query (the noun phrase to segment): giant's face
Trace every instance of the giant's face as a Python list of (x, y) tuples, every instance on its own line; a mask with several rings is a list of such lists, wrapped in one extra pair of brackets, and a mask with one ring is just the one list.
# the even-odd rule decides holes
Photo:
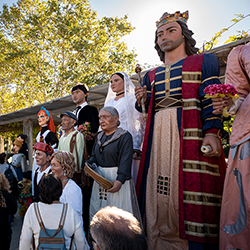
[(72, 100), (76, 105), (80, 105), (85, 102), (86, 95), (81, 89), (77, 89), (73, 91), (72, 92)]
[(58, 178), (62, 180), (62, 179), (64, 176), (64, 171), (60, 163), (54, 158), (51, 161), (51, 169), (52, 173), (58, 177)]
[(162, 51), (164, 52), (168, 52), (172, 51), (176, 49), (185, 42), (184, 37), (182, 34), (182, 30), (180, 25), (176, 22), (170, 22), (172, 23), (165, 24), (158, 28), (157, 33), (157, 43)]
[(114, 130), (116, 127), (117, 129), (118, 116), (113, 117), (108, 111), (102, 110), (101, 110), (99, 114), (99, 122), (101, 129), (105, 131), (106, 132), (108, 132)]
[(65, 131), (67, 131), (73, 128), (76, 121), (75, 120), (71, 118), (66, 115), (63, 115), (62, 119), (61, 117), (61, 128)]
[(38, 115), (38, 122), (39, 126), (45, 126), (47, 123), (49, 119), (49, 117), (47, 116), (45, 111), (40, 111)]
[(36, 154), (35, 158), (36, 160), (36, 164), (39, 166), (43, 166), (47, 164), (49, 162), (50, 156), (47, 156), (45, 152), (38, 150), (36, 150)]
[(113, 75), (112, 75), (110, 80), (111, 84), (111, 88), (113, 92), (118, 93), (124, 91), (124, 81), (119, 75), (115, 74)]
[(13, 150), (15, 154), (18, 154), (21, 148), (22, 147), (16, 146), (18, 145), (13, 145), (12, 151)]

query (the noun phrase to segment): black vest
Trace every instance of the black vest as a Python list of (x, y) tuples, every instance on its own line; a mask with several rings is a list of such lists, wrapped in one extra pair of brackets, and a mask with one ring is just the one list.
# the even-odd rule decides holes
[[(34, 191), (33, 202), (38, 202), (40, 201), (39, 192), (39, 184), (37, 184), (37, 179), (38, 171), (39, 167), (38, 167), (35, 172), (33, 184), (34, 186)], [(50, 169), (48, 173), (51, 173), (51, 169)]]

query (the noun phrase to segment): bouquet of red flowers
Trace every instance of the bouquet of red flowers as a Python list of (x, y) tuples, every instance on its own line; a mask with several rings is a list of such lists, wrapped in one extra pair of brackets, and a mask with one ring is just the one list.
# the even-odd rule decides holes
[[(235, 98), (236, 99), (238, 98), (237, 91), (234, 86), (227, 84), (214, 84), (208, 86), (204, 89), (204, 93), (206, 93), (205, 98), (221, 98), (226, 96)], [(224, 117), (228, 117), (227, 107), (225, 107), (222, 113)]]
[(78, 127), (78, 131), (79, 131), (83, 134), (85, 139), (92, 139), (91, 134), (90, 136), (90, 131), (91, 127), (89, 122), (85, 122), (83, 125), (79, 125)]

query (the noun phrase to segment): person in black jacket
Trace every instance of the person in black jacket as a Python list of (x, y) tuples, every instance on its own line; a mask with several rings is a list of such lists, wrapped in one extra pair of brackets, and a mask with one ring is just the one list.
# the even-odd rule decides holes
[(17, 209), (17, 202), (14, 196), (9, 191), (10, 187), (9, 183), (4, 174), (0, 172), (0, 242), (1, 250), (9, 250), (11, 241), (12, 233), (11, 226), (9, 223), (9, 215), (13, 215), (16, 213)]
[(82, 125), (86, 122), (89, 122), (91, 127), (90, 132), (90, 136), (86, 141), (86, 145), (88, 156), (90, 157), (94, 143), (94, 139), (98, 130), (99, 126), (99, 124), (98, 111), (96, 107), (88, 105), (87, 101), (87, 97), (89, 92), (88, 88), (86, 84), (78, 84), (72, 88), (72, 99), (75, 104), (76, 104), (76, 108), (74, 112), (78, 120), (77, 125)]

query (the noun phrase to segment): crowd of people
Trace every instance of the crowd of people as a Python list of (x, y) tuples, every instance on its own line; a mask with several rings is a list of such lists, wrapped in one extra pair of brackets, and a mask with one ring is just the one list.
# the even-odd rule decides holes
[[(247, 167), (250, 153), (249, 146), (249, 118), (250, 44), (238, 47), (229, 54), (226, 76), (226, 83), (235, 86), (240, 98), (236, 99), (228, 97), (210, 99), (205, 97), (204, 88), (214, 84), (220, 84), (219, 77), (220, 70), (218, 60), (214, 54), (198, 54), (192, 31), (187, 28), (188, 12), (170, 14), (166, 11), (156, 24), (155, 47), (163, 65), (147, 72), (143, 79), (143, 85), (136, 88), (125, 71), (111, 74), (109, 88), (104, 105), (100, 110), (87, 104), (89, 90), (85, 84), (78, 84), (72, 88), (72, 100), (77, 108), (72, 111), (66, 111), (61, 114), (60, 138), (57, 138), (53, 118), (50, 111), (42, 107), (38, 114), (38, 123), (41, 129), (36, 138), (31, 178), (28, 188), (22, 194), (12, 182), (24, 183), (27, 173), (23, 173), (28, 155), (25, 135), (18, 135), (13, 145), (14, 154), (10, 166), (6, 161), (6, 153), (0, 154), (0, 230), (5, 229), (0, 235), (1, 249), (9, 249), (11, 238), (11, 220), (17, 209), (17, 200), (20, 195), (25, 198), (32, 197), (25, 202), (24, 217), (19, 249), (26, 250), (33, 246), (37, 249), (42, 249), (47, 244), (58, 244), (58, 249), (62, 245), (67, 249), (115, 249), (158, 250), (162, 249), (177, 250), (248, 249), (250, 242), (248, 235), (250, 223), (248, 200), (249, 171)], [(222, 112), (226, 106), (230, 115), (236, 115), (230, 142), (231, 147), (227, 169), (220, 136), (224, 136)], [(86, 163), (96, 174), (90, 176), (84, 169)], [(209, 145), (211, 150), (205, 153), (201, 151), (201, 147)], [(142, 112), (147, 112), (147, 120), (145, 124)], [(104, 187), (103, 180), (109, 182), (110, 188)], [(57, 237), (56, 242), (50, 239)]]

